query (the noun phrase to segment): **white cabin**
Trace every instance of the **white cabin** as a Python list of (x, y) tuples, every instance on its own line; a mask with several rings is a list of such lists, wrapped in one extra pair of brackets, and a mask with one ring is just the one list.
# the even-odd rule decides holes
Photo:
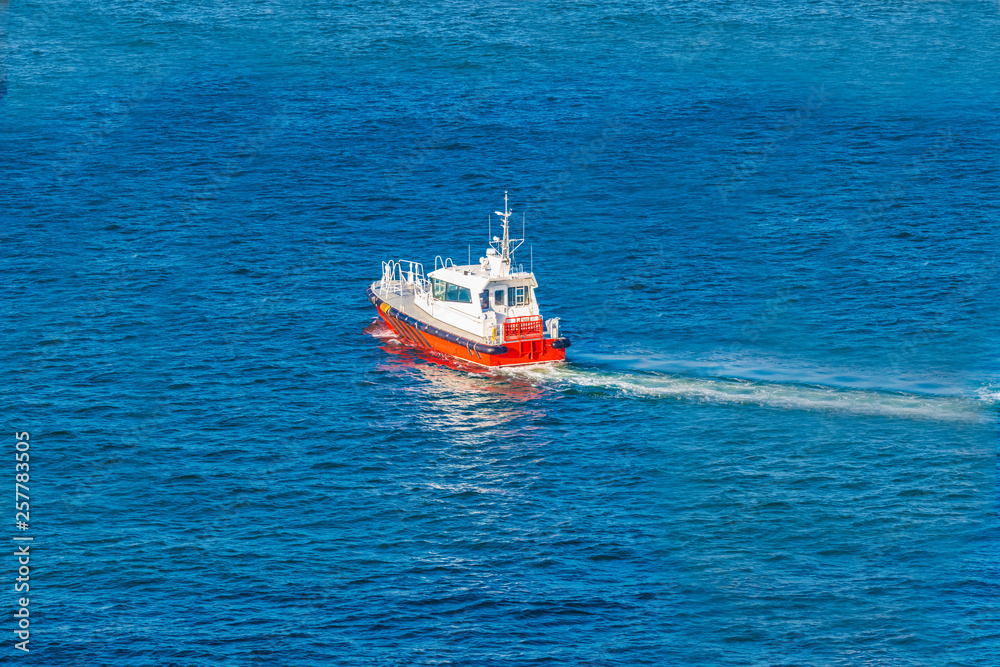
[(442, 322), (490, 341), (498, 340), (503, 322), (507, 317), (540, 315), (534, 292), (538, 283), (531, 272), (509, 272), (505, 275), (494, 276), (482, 265), (450, 266), (437, 269), (429, 274), (430, 289), (416, 295), (414, 303), (431, 317)]

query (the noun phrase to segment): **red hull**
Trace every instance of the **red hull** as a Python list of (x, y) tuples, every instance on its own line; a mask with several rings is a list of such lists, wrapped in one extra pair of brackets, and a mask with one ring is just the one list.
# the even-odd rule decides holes
[(561, 361), (565, 359), (565, 349), (557, 349), (553, 347), (553, 339), (537, 339), (506, 343), (507, 353), (500, 355), (482, 353), (436, 336), (427, 331), (421, 331), (412, 325), (402, 321), (394, 316), (395, 311), (383, 302), (378, 305), (378, 311), (381, 318), (400, 338), (417, 347), (426, 349), (484, 366), (495, 367), (511, 365), (519, 365)]

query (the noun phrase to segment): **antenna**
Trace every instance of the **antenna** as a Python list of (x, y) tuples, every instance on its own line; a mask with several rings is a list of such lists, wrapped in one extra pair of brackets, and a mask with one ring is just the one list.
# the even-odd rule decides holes
[(509, 218), (510, 212), (508, 206), (508, 198), (507, 191), (505, 191), (505, 211), (502, 213), (497, 210), (496, 214), (501, 216), (503, 220), (503, 238), (501, 244), (501, 250), (502, 262), (503, 262), (509, 265), (510, 261), (510, 250), (509, 245), (510, 241), (509, 236)]
[(530, 271), (533, 275), (533, 245), (529, 245), (530, 261)]
[(468, 247), (468, 264), (471, 265), (471, 244), (469, 244)]
[[(509, 218), (512, 213), (509, 209), (509, 201), (508, 192), (505, 190), (505, 202), (504, 211), (494, 211), (500, 217), (502, 224), (502, 236), (492, 236), (492, 230), (490, 226), (491, 241), (490, 245), (496, 253), (500, 255), (500, 261), (497, 275), (506, 276), (511, 275), (511, 267), (513, 260), (513, 254), (523, 243), (525, 239), (510, 239)], [(524, 216), (522, 212), (522, 234), (524, 230)]]

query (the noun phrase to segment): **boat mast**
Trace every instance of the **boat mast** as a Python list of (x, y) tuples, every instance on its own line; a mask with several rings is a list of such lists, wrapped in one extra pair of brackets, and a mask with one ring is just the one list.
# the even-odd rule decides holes
[(508, 209), (508, 194), (505, 190), (505, 211), (501, 213), (497, 210), (496, 214), (502, 218), (503, 224), (503, 237), (501, 243), (501, 256), (503, 264), (510, 265), (509, 232), (509, 217), (511, 213)]
[(525, 239), (510, 239), (509, 218), (512, 213), (509, 209), (508, 194), (505, 190), (505, 204), (503, 213), (495, 210), (495, 214), (501, 218), (503, 227), (503, 237), (492, 237), (490, 245), (499, 261), (495, 264), (491, 263), (491, 275), (498, 276), (508, 276), (512, 274), (511, 267), (513, 260), (512, 255), (523, 243)]

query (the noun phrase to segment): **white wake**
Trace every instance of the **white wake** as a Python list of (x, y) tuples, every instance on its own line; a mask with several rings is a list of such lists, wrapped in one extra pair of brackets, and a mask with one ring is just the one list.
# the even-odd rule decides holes
[(681, 374), (619, 371), (567, 364), (563, 365), (516, 367), (499, 371), (499, 375), (541, 384), (554, 389), (596, 390), (613, 392), (626, 396), (671, 399), (706, 403), (754, 405), (782, 409), (824, 411), (898, 418), (984, 423), (996, 418), (996, 406), (1000, 392), (980, 392), (978, 397), (954, 396), (940, 396), (893, 391), (884, 391), (740, 379), (707, 378)]

